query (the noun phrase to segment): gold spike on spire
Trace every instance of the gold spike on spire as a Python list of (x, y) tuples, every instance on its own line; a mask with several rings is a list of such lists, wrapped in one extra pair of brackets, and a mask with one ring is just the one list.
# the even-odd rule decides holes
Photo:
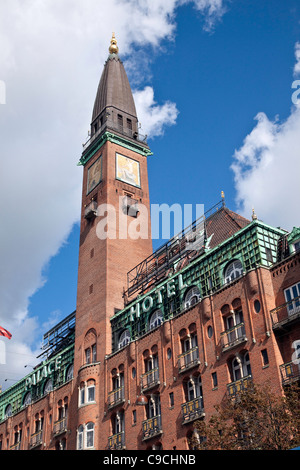
[(257, 216), (255, 212), (254, 208), (252, 208), (252, 220), (257, 220)]
[(225, 196), (224, 191), (221, 191), (222, 205), (225, 206)]
[(117, 41), (115, 37), (115, 33), (113, 31), (112, 35), (112, 38), (110, 42), (109, 53), (112, 54), (118, 54), (118, 50), (119, 50), (117, 45)]

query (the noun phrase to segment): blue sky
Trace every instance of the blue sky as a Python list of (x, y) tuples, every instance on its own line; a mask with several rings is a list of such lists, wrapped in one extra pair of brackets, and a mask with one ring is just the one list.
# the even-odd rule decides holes
[[(24, 361), (32, 361), (38, 350), (42, 333), (75, 309), (79, 236), (78, 218), (80, 208), (82, 168), (76, 167), (89, 126), (96, 90), (107, 54), (111, 33), (115, 31), (121, 55), (138, 102), (137, 112), (153, 155), (148, 158), (149, 181), (151, 204), (203, 204), (206, 210), (220, 200), (220, 192), (224, 190), (227, 206), (250, 218), (253, 206), (259, 218), (270, 224), (290, 229), (300, 225), (298, 216), (300, 156), (300, 126), (299, 109), (292, 101), (292, 83), (300, 77), (297, 52), (300, 39), (300, 6), (298, 0), (246, 1), (237, 0), (153, 1), (124, 0), (120, 2), (89, 0), (80, 6), (80, 2), (73, 3), (72, 13), (68, 18), (69, 0), (46, 2), (43, 10), (36, 2), (12, 0), (8, 5), (1, 5), (0, 38), (5, 46), (0, 54), (0, 79), (6, 82), (6, 104), (0, 107), (2, 178), (2, 220), (6, 221), (1, 230), (2, 299), (0, 306), (0, 325), (9, 329), (14, 337), (7, 344), (7, 365), (0, 365), (0, 384), (8, 375), (13, 381), (24, 372)], [(161, 243), (155, 239), (154, 248)]]

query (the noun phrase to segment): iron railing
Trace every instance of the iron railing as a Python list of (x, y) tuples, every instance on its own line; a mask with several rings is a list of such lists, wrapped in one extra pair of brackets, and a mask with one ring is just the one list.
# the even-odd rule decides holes
[(252, 382), (252, 375), (248, 375), (236, 381), (227, 384), (227, 390), (230, 397), (234, 397), (240, 392), (246, 389)]
[(124, 386), (122, 386), (110, 392), (108, 396), (108, 408), (111, 408), (120, 404), (124, 402), (125, 398), (124, 390)]
[(293, 299), (270, 311), (273, 327), (274, 328), (278, 327), (284, 324), (294, 320), (300, 316), (300, 296)]
[(125, 448), (125, 433), (123, 430), (122, 432), (114, 434), (108, 438), (108, 449), (111, 450), (121, 450)]
[(297, 381), (300, 380), (300, 363), (292, 362), (287, 362), (289, 363), (282, 364), (280, 367), (280, 371), (282, 380), (282, 384), (285, 385), (291, 382)]
[(162, 433), (162, 428), (161, 417), (162, 416), (158, 415), (154, 417), (153, 417), (142, 422), (142, 431), (143, 435), (142, 439), (145, 440), (149, 439), (153, 437)]
[(198, 397), (181, 405), (182, 415), (182, 424), (186, 424), (189, 423), (194, 420), (199, 419), (205, 416), (202, 397)]
[(29, 443), (30, 448), (32, 448), (36, 447), (40, 445), (42, 445), (42, 440), (43, 430), (40, 430), (31, 435), (30, 440), (30, 445)]
[(142, 391), (145, 391), (150, 389), (160, 384), (159, 377), (159, 368), (157, 367), (141, 375), (141, 387)]
[(60, 434), (67, 431), (67, 417), (65, 417), (55, 422), (54, 423), (53, 430), (53, 434), (56, 435)]
[(179, 373), (181, 373), (200, 364), (198, 346), (196, 346), (178, 356), (178, 369)]
[(242, 322), (235, 326), (222, 332), (220, 337), (222, 350), (223, 352), (234, 347), (242, 342), (247, 341), (247, 340), (244, 323)]

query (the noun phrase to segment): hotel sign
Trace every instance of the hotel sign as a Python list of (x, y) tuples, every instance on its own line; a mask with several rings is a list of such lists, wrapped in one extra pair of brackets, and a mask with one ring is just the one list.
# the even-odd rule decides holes
[(56, 371), (61, 369), (61, 356), (58, 356), (53, 360), (48, 363), (43, 365), (32, 373), (30, 376), (26, 377), (25, 382), (25, 388), (26, 390), (31, 388), (31, 387), (36, 385), (44, 379), (48, 377)]

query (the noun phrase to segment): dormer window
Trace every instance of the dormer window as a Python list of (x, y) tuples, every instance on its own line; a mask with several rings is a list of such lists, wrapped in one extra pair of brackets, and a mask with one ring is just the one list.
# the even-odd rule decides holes
[(118, 347), (119, 349), (124, 347), (129, 343), (131, 338), (130, 337), (130, 331), (127, 329), (121, 333), (121, 334), (119, 338)]
[(184, 304), (185, 308), (188, 308), (192, 306), (198, 302), (201, 298), (200, 291), (198, 287), (196, 286), (188, 290), (185, 297)]
[(234, 260), (228, 265), (225, 271), (224, 278), (224, 280), (225, 284), (229, 283), (241, 276), (243, 272), (243, 268), (242, 263), (238, 260)]

